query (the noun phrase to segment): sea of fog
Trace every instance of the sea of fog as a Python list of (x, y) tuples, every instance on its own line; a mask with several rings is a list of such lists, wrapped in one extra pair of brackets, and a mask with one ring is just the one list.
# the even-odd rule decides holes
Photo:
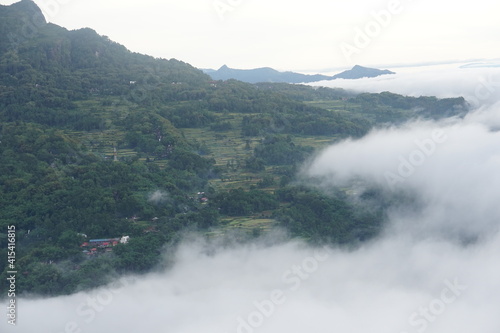
[(343, 141), (324, 150), (302, 169), (303, 174), (324, 178), (324, 187), (335, 186), (356, 179), (378, 185), (388, 192), (409, 191), (419, 198), (420, 208), (411, 210), (400, 209), (389, 212), (390, 220), (380, 237), (354, 249), (328, 247), (314, 248), (296, 240), (289, 240), (278, 230), (253, 242), (242, 244), (225, 240), (208, 241), (190, 234), (175, 251), (173, 266), (164, 271), (143, 276), (128, 276), (97, 290), (49, 299), (18, 299), (18, 318), (16, 327), (8, 326), (6, 317), (0, 321), (0, 331), (24, 333), (102, 332), (239, 333), (301, 333), (305, 332), (396, 333), (500, 333), (500, 235), (498, 230), (500, 220), (500, 68), (472, 66), (465, 68), (455, 65), (402, 70), (395, 75), (353, 81), (339, 80), (314, 84), (374, 92), (388, 91), (415, 96), (430, 95), (441, 97), (465, 96), (474, 110), (464, 118), (439, 121), (415, 121), (396, 128), (375, 129), (362, 139)]

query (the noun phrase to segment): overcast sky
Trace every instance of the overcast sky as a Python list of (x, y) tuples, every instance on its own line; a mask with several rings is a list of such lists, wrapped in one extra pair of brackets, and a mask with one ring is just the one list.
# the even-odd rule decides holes
[[(462, 1), (442, 0), (438, 2), (429, 0), (310, 0), (306, 1), (274, 0), (140, 0), (35, 0), (49, 21), (70, 29), (89, 27), (134, 51), (164, 58), (176, 58), (200, 68), (218, 68), (224, 64), (234, 68), (251, 68), (267, 66), (282, 70), (310, 71), (321, 71), (351, 67), (355, 64), (391, 67), (396, 64), (492, 58), (497, 58), (500, 53), (500, 21), (498, 17), (500, 2), (488, 0)], [(0, 4), (9, 4), (17, 1), (0, 0)]]

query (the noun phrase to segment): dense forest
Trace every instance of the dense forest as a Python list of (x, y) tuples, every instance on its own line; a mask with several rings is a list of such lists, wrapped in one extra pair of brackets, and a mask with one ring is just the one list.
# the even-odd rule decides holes
[[(212, 237), (234, 229), (254, 237), (276, 226), (285, 227), (293, 237), (302, 237), (313, 242), (325, 241), (351, 245), (375, 236), (384, 220), (384, 209), (392, 200), (378, 197), (374, 188), (361, 195), (361, 200), (351, 201), (348, 188), (325, 193), (310, 186), (296, 174), (300, 165), (326, 144), (348, 137), (361, 137), (374, 127), (421, 117), (435, 118), (462, 115), (468, 110), (463, 98), (440, 100), (433, 97), (414, 98), (392, 94), (358, 94), (342, 90), (283, 84), (249, 84), (233, 80), (214, 81), (197, 69), (181, 61), (161, 59), (134, 53), (90, 29), (70, 31), (46, 22), (41, 12), (32, 1), (24, 0), (10, 6), (0, 6), (0, 36), (0, 62), (0, 258), (7, 258), (7, 227), (15, 225), (17, 240), (18, 289), (21, 293), (45, 295), (67, 294), (104, 284), (113, 276), (129, 272), (144, 273), (158, 266), (164, 246), (177, 243), (183, 230), (195, 230)], [(92, 239), (116, 238), (129, 235), (129, 242), (85, 252), (82, 244)], [(5, 260), (0, 260), (0, 279), (5, 280), (7, 269)], [(363, 209), (363, 200), (370, 200), (372, 209)]]

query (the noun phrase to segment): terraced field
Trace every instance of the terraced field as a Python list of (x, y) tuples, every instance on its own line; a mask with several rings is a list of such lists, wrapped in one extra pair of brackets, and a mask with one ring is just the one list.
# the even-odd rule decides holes
[[(218, 190), (225, 190), (241, 188), (245, 189), (256, 188), (272, 193), (277, 189), (281, 178), (279, 167), (269, 166), (262, 172), (250, 172), (245, 167), (245, 161), (253, 156), (255, 147), (261, 143), (263, 136), (246, 137), (242, 135), (242, 121), (245, 116), (258, 116), (258, 114), (224, 113), (214, 113), (219, 121), (231, 123), (231, 129), (224, 131), (216, 131), (207, 126), (202, 128), (183, 128), (179, 130), (187, 140), (203, 148), (206, 157), (215, 159), (217, 168), (222, 171), (219, 178), (211, 179), (210, 184)], [(113, 123), (122, 120), (128, 113), (134, 111), (130, 107), (119, 100), (96, 100), (79, 102), (77, 107), (101, 114), (106, 121), (102, 130), (88, 131), (65, 131), (68, 136), (82, 143), (91, 152), (104, 159), (115, 160), (131, 159), (138, 155), (137, 151), (124, 146), (126, 133)], [(228, 216), (221, 219), (222, 227), (219, 232), (236, 229), (256, 233), (264, 232), (273, 226), (276, 222), (272, 217), (272, 211), (253, 216), (245, 217)], [(291, 138), (296, 145), (309, 146), (319, 150), (338, 140), (336, 137), (296, 135)], [(335, 100), (318, 104), (337, 112), (343, 108), (343, 103)], [(162, 168), (168, 160), (157, 159), (153, 161)], [(148, 225), (150, 221), (137, 221), (137, 223)], [(265, 177), (270, 184), (262, 184)], [(141, 159), (145, 160), (147, 156), (141, 155)]]

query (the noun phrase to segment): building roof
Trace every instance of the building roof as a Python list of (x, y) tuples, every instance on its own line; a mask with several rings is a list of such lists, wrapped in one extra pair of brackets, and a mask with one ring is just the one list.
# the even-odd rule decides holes
[(106, 239), (95, 239), (89, 240), (90, 243), (101, 242), (111, 242), (115, 240), (119, 240), (119, 238), (108, 238)]

